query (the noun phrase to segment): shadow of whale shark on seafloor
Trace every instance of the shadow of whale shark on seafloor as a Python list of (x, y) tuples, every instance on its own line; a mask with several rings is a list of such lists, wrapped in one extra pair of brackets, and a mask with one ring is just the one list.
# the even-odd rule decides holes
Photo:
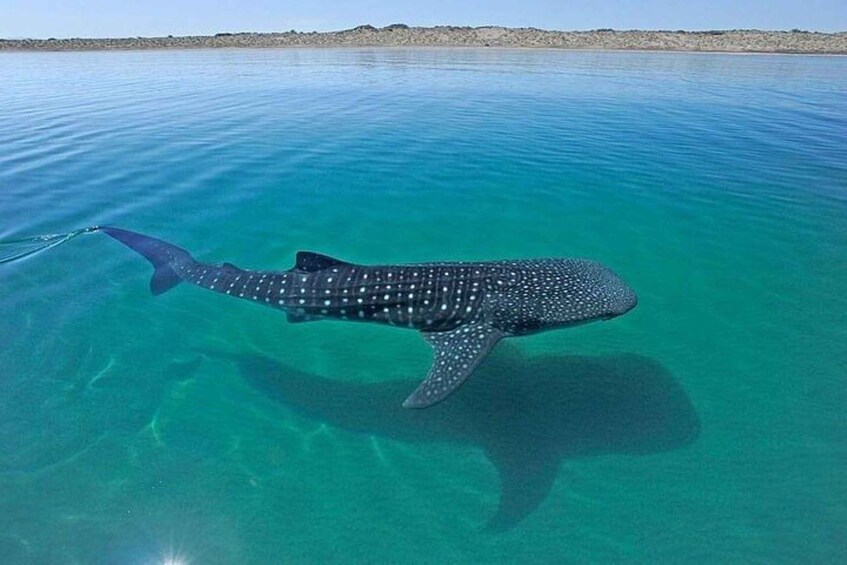
[(502, 344), (460, 391), (441, 404), (422, 410), (403, 409), (398, 401), (417, 385), (416, 380), (396, 380), (374, 383), (358, 383), (313, 375), (262, 356), (223, 356), (236, 362), (244, 378), (256, 388), (300, 414), (338, 428), (408, 442), (449, 442), (479, 446), (498, 471), (501, 482), (500, 506), (487, 527), (501, 532), (514, 526), (539, 506), (551, 489), (563, 459), (610, 454), (640, 455), (672, 450), (689, 444), (699, 435), (699, 418), (682, 388), (661, 364), (641, 355), (629, 354), (597, 357), (583, 356), (524, 356), (516, 347)]

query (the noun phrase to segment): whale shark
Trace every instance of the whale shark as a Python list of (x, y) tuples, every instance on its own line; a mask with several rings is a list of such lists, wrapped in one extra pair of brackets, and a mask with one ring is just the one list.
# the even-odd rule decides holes
[(121, 228), (104, 226), (98, 229), (145, 257), (154, 267), (149, 289), (156, 296), (184, 281), (213, 291), (285, 311), (288, 321), (296, 323), (328, 319), (386, 324), (418, 331), (436, 352), (427, 378), (402, 402), (405, 408), (424, 408), (439, 403), (457, 390), (501, 339), (614, 318), (631, 310), (637, 303), (636, 293), (609, 268), (593, 260), (570, 258), (529, 259), (480, 262), (441, 262), (393, 265), (360, 265), (310, 251), (298, 251), (294, 267), (284, 271), (247, 270), (228, 263), (213, 265), (195, 260), (188, 251), (161, 240)]
[(694, 406), (676, 377), (658, 361), (641, 355), (628, 353), (601, 356), (528, 354), (512, 343), (503, 343), (478, 369), (478, 374), (465, 385), (465, 393), (422, 412), (403, 409), (390, 400), (414, 384), (406, 378), (390, 375), (377, 382), (366, 382), (348, 374), (342, 379), (307, 372), (262, 354), (205, 350), (200, 352), (210, 361), (234, 365), (241, 377), (269, 401), (258, 410), (285, 410), (303, 419), (367, 437), (413, 444), (440, 444), (480, 450), (485, 459), (493, 465), (500, 479), (498, 508), (489, 518), (486, 529), (498, 533), (515, 527), (545, 502), (559, 476), (568, 473), (564, 463), (602, 456), (642, 457), (671, 452), (693, 443), (700, 435), (701, 423)]

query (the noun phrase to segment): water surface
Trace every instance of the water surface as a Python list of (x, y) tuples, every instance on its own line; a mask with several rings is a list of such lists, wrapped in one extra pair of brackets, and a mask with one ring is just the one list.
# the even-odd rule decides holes
[(516, 561), (521, 562), (833, 562), (844, 558), (847, 523), (847, 386), (847, 58), (823, 57), (492, 50), (361, 49), (2, 54), (0, 60), (0, 242), (105, 223), (171, 240), (203, 260), (259, 269), (288, 269), (297, 250), (309, 249), (364, 263), (572, 256), (600, 259), (638, 291), (639, 308), (614, 321), (504, 343), (461, 392), (433, 409), (411, 412), (398, 407), (429, 367), (430, 350), (416, 334), (385, 327), (337, 323), (287, 324), (280, 313), (183, 285), (157, 298), (147, 292), (150, 265), (101, 234), (87, 235), (42, 254), (0, 266), (0, 554), (4, 563), (147, 563), (173, 554), (195, 563)]

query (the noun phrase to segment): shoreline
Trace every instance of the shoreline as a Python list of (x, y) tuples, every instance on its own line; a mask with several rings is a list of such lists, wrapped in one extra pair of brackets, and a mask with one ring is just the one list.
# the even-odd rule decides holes
[(0, 51), (101, 51), (242, 48), (417, 47), (526, 48), (586, 50), (614, 50), (666, 52), (752, 53), (847, 55), (847, 32), (828, 33), (800, 31), (721, 30), (709, 31), (623, 31), (605, 30), (583, 31), (552, 31), (533, 28), (471, 27), (442, 26), (427, 28), (396, 24), (381, 28), (366, 25), (343, 31), (324, 32), (224, 33), (208, 36), (182, 36), (122, 38), (0, 39)]

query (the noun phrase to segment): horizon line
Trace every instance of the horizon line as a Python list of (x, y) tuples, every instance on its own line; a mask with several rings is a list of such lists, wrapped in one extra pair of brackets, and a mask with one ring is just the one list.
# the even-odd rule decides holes
[(460, 25), (446, 24), (431, 26), (419, 26), (400, 23), (395, 23), (380, 27), (369, 24), (362, 24), (349, 28), (325, 31), (292, 29), (283, 31), (219, 31), (211, 33), (155, 35), (115, 36), (92, 35), (88, 36), (60, 36), (42, 37), (22, 36), (0, 37), (0, 41), (55, 41), (92, 39), (97, 40), (175, 39), (180, 38), (206, 38), (244, 35), (327, 34), (325, 35), (359, 31), (378, 32), (391, 32), (399, 30), (420, 30), (447, 29), (463, 30), (483, 29), (524, 30), (551, 33), (655, 33), (678, 34), (720, 34), (736, 32), (812, 34), (829, 35), (847, 34), (847, 30), (831, 31), (808, 30), (799, 28), (785, 29), (735, 28), (703, 29), (659, 29), (637, 28), (624, 29), (608, 28), (576, 29), (553, 29), (530, 26), (513, 27), (493, 24), (487, 25)]

